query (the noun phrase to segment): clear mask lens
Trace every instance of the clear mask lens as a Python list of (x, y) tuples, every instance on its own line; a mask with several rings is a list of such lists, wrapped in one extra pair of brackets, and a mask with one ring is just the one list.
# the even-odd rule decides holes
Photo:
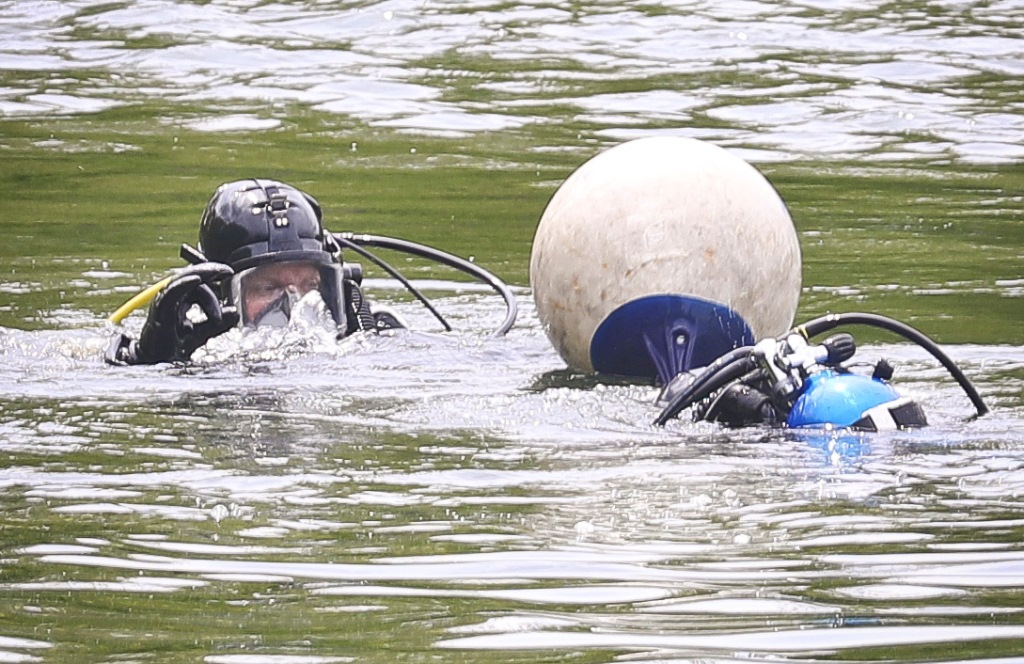
[(307, 325), (324, 323), (336, 327), (340, 322), (336, 320), (343, 309), (340, 294), (340, 281), (337, 277), (339, 270), (338, 265), (320, 265), (313, 262), (299, 261), (268, 264), (240, 272), (232, 279), (232, 297), (241, 314), (242, 324), (246, 327), (293, 327), (296, 323)]

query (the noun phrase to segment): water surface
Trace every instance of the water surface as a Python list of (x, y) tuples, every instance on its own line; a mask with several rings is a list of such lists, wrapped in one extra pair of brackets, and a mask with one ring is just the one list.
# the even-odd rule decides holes
[[(527, 662), (850, 661), (1016, 661), (1024, 650), (1024, 502), (1024, 349), (1024, 139), (1024, 7), (1018, 2), (709, 2), (588, 4), (451, 2), (0, 2), (0, 229), (0, 528), (0, 661), (282, 663), (433, 661)], [(829, 311), (873, 311), (906, 321), (939, 340), (975, 382), (994, 412), (972, 423), (970, 404), (931, 357), (887, 335), (855, 329), (865, 358), (893, 358), (899, 388), (925, 404), (932, 427), (876, 436), (725, 429), (681, 421), (653, 428), (655, 387), (569, 375), (536, 321), (527, 272), (532, 234), (548, 197), (571, 170), (601, 149), (633, 137), (662, 133), (708, 139), (753, 162), (768, 176), (791, 208), (805, 257), (800, 320)], [(448, 335), (380, 274), (369, 273), (368, 291), (410, 317), (417, 331), (392, 337), (205, 357), (190, 366), (111, 368), (99, 359), (110, 331), (104, 317), (138, 289), (179, 266), (178, 244), (194, 241), (199, 213), (217, 183), (256, 174), (294, 182), (322, 200), (331, 228), (401, 236), (471, 257), (513, 284), (522, 311), (518, 326), (502, 340), (488, 337), (503, 315), (499, 298), (418, 261), (398, 262), (409, 276), (424, 281), (458, 331)]]

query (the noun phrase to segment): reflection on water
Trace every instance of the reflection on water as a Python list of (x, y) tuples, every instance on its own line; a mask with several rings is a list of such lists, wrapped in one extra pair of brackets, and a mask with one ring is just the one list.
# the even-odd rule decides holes
[[(0, 180), (12, 198), (1, 206), (0, 287), (0, 661), (276, 663), (439, 661), (890, 661), (1010, 661), (1024, 651), (1024, 464), (1019, 453), (1024, 416), (1021, 247), (1022, 15), (1018, 2), (694, 2), (678, 3), (294, 2), (152, 0), (108, 3), (0, 1)], [(507, 338), (489, 338), (504, 313), (496, 295), (438, 280), (428, 284), (457, 334), (437, 334), (435, 322), (374, 278), (368, 290), (406, 315), (419, 331), (333, 342), (213, 347), (192, 366), (106, 367), (100, 359), (108, 332), (98, 311), (147, 283), (192, 232), (209, 180), (224, 181), (251, 158), (301, 176), (344, 213), (372, 207), (358, 223), (404, 211), (415, 234), (471, 242), (524, 285), (528, 245), (515, 220), (534, 222), (558, 180), (601, 145), (661, 131), (709, 139), (765, 166), (798, 221), (806, 271), (802, 316), (867, 308), (904, 320), (931, 334), (970, 342), (945, 349), (975, 382), (994, 412), (973, 423), (968, 399), (923, 351), (869, 339), (860, 353), (895, 360), (897, 386), (925, 406), (932, 427), (914, 432), (867, 434), (733, 430), (681, 421), (653, 428), (655, 387), (571, 376), (551, 348), (521, 287), (519, 324)], [(438, 149), (416, 156), (412, 137)]]
[(530, 125), (556, 120), (584, 126), (602, 138), (617, 141), (664, 128), (744, 149), (747, 158), (775, 161), (798, 157), (927, 160), (970, 163), (1008, 163), (1024, 159), (1024, 117), (1018, 111), (1024, 63), (1019, 56), (1024, 19), (1018, 2), (921, 3), (693, 2), (676, 6), (635, 3), (564, 8), (546, 3), (499, 5), (488, 2), (447, 3), (401, 0), (372, 3), (231, 2), (201, 3), (164, 0), (96, 6), (93, 2), (6, 2), (0, 33), (0, 69), (25, 71), (14, 86), (0, 87), (0, 115), (9, 116), (80, 114), (133, 105), (155, 96), (206, 109), (165, 120), (201, 131), (261, 131), (284, 125), (293, 105), (348, 117), (374, 126), (452, 137), (499, 131), (530, 131)]
[[(1019, 347), (965, 346), (948, 349), (993, 404), (993, 415), (967, 424), (971, 404), (926, 354), (904, 346), (870, 346), (861, 352), (897, 360), (900, 386), (928, 406), (931, 429), (892, 434), (790, 434), (761, 430), (730, 431), (676, 420), (664, 431), (651, 426), (656, 387), (605, 383), (582, 389), (560, 378), (538, 379), (562, 368), (525, 300), (522, 325), (504, 340), (486, 337), (495, 296), (477, 294), (439, 300), (464, 325), (457, 335), (410, 333), (245, 362), (228, 359), (194, 367), (106, 368), (99, 359), (97, 333), (7, 332), (2, 346), (5, 411), (0, 419), (6, 465), (0, 472), (7, 564), (0, 586), (13, 619), (0, 646), (10, 657), (34, 658), (42, 648), (85, 647), (75, 627), (52, 628), (47, 638), (30, 638), (34, 626), (56, 614), (101, 622), (96, 602), (126, 619), (108, 629), (128, 635), (160, 630), (160, 646), (150, 642), (140, 651), (176, 650), (211, 661), (311, 661), (331, 657), (390, 661), (395, 651), (424, 648), (506, 658), (511, 651), (569, 660), (580, 651), (632, 652), (642, 659), (769, 656), (811, 662), (820, 654), (883, 649), (895, 660), (915, 660), (937, 648), (962, 647), (990, 658), (1016, 652), (1024, 637), (1016, 595), (1024, 582), (1019, 496), (1024, 495), (1024, 462), (1017, 458), (1022, 412), (1018, 390), (1024, 359)], [(102, 637), (99, 652), (129, 652)], [(36, 371), (44, 356), (62, 371)], [(338, 619), (360, 625), (338, 636)]]

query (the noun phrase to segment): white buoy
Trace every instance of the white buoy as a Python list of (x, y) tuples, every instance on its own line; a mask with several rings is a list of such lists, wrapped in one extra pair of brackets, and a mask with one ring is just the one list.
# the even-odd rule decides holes
[[(540, 220), (533, 243), (530, 278), (539, 318), (556, 349), (573, 370), (662, 376), (708, 361), (708, 355), (768, 336), (782, 335), (793, 323), (801, 288), (801, 259), (799, 243), (789, 212), (777, 192), (761, 173), (747, 162), (710, 143), (682, 137), (650, 137), (627, 142), (596, 155), (573, 172), (552, 196)], [(667, 352), (670, 358), (636, 358), (632, 357)], [(720, 329), (707, 322), (725, 320)]]

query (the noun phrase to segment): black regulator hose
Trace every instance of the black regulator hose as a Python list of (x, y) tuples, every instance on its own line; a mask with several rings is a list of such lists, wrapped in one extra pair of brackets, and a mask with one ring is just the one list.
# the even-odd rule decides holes
[(404, 277), (395, 269), (364, 248), (368, 246), (388, 249), (432, 260), (458, 270), (475, 278), (493, 288), (504, 299), (506, 306), (506, 316), (503, 322), (494, 332), (492, 336), (503, 336), (511, 329), (517, 317), (518, 309), (514, 295), (505, 283), (484, 268), (459, 257), (429, 246), (409, 241), (384, 236), (348, 233), (333, 233), (334, 238), (343, 246), (350, 248), (375, 263), (399, 281), (437, 317), (449, 332), (452, 328), (421, 293)]
[(681, 411), (704, 398), (734, 380), (744, 375), (756, 366), (756, 361), (753, 355), (754, 346), (743, 346), (721, 356), (695, 377), (692, 383), (673, 398), (654, 421), (656, 426), (663, 426), (671, 419), (677, 416)]
[(334, 234), (335, 239), (341, 246), (352, 250), (371, 261), (405, 286), (407, 290), (417, 298), (435, 317), (447, 331), (451, 331), (452, 327), (443, 316), (423, 294), (406, 278), (396, 269), (385, 261), (366, 249), (339, 234)]
[(880, 328), (901, 336), (917, 344), (926, 350), (943, 365), (964, 391), (976, 409), (978, 418), (990, 412), (988, 408), (974, 386), (958, 366), (928, 337), (914, 328), (899, 321), (881, 315), (866, 313), (852, 312), (846, 313), (829, 314), (807, 322), (793, 329), (792, 333), (802, 334), (808, 339), (843, 325), (862, 325)]

